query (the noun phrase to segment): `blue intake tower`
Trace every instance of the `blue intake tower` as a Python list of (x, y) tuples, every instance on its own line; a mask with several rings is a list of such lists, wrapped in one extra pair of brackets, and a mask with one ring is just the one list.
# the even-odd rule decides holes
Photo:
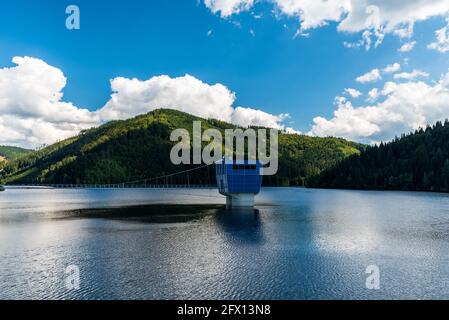
[(253, 207), (255, 203), (255, 197), (260, 191), (262, 183), (262, 164), (258, 161), (235, 161), (222, 159), (216, 163), (216, 171), (217, 183), (220, 194), (227, 196), (227, 207)]

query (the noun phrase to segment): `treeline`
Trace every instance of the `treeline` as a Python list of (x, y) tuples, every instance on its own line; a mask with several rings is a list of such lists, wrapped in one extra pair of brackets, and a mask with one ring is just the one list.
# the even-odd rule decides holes
[(17, 159), (33, 151), (21, 148), (9, 146), (0, 146), (0, 170), (4, 169), (3, 168), (7, 163), (9, 161)]
[(315, 187), (356, 189), (424, 191), (449, 192), (449, 121), (438, 122), (434, 125), (396, 139), (389, 143), (383, 143), (378, 146), (369, 147), (359, 155), (352, 156), (333, 167), (326, 170), (314, 178), (310, 180), (310, 185)]
[[(228, 123), (216, 120), (206, 120), (178, 111), (161, 109), (129, 120), (111, 122), (100, 127), (84, 131), (78, 136), (62, 141), (9, 163), (0, 174), (0, 179), (10, 184), (19, 183), (94, 184), (110, 184), (143, 179), (169, 174), (192, 168), (192, 166), (174, 166), (169, 159), (173, 144), (170, 140), (170, 134), (174, 130), (182, 127), (191, 133), (193, 121), (202, 121), (202, 130), (213, 128), (222, 131), (236, 127)], [(363, 146), (340, 139), (332, 138), (317, 138), (299, 135), (280, 134), (280, 144), (279, 172), (276, 176), (264, 178), (264, 184), (272, 186), (305, 186), (309, 179), (351, 155), (359, 153)], [(203, 170), (190, 177), (192, 184), (205, 184), (214, 179), (214, 172), (212, 167), (211, 170)], [(171, 179), (170, 183), (184, 183), (185, 176)]]
[(30, 153), (33, 151), (17, 147), (7, 146), (0, 146), (0, 156), (1, 156), (9, 160), (13, 160)]

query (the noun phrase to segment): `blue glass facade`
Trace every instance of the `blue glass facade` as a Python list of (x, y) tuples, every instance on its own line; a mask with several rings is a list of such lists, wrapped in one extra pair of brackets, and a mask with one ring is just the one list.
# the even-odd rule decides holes
[(258, 194), (260, 191), (262, 182), (261, 165), (259, 161), (255, 162), (255, 161), (250, 162), (246, 161), (232, 162), (222, 160), (216, 163), (216, 175), (219, 192), (224, 195), (235, 194)]

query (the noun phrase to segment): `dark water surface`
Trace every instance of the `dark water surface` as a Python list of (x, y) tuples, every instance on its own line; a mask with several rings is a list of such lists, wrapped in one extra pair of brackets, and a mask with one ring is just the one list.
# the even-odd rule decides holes
[[(48, 190), (10, 190), (0, 193), (0, 299), (280, 299), (368, 299), (449, 298), (449, 196), (440, 194), (289, 189), (263, 189), (255, 210), (225, 211), (224, 200), (215, 190)], [(380, 290), (367, 290), (365, 269), (371, 265), (377, 265), (381, 271)], [(66, 267), (76, 265), (80, 271), (80, 290), (69, 290), (66, 285)]]

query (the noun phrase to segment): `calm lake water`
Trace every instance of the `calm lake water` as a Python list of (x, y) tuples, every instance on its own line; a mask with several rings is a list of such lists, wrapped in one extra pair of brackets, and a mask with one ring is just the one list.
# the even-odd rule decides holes
[[(8, 190), (0, 194), (0, 299), (374, 299), (449, 299), (449, 196), (440, 194), (319, 190), (280, 188), (264, 190), (257, 199), (257, 210), (227, 211), (223, 208), (224, 199), (214, 190)], [(380, 268), (380, 290), (367, 290), (365, 269), (372, 264)], [(69, 290), (66, 286), (66, 267), (76, 265), (80, 271), (80, 290)]]

